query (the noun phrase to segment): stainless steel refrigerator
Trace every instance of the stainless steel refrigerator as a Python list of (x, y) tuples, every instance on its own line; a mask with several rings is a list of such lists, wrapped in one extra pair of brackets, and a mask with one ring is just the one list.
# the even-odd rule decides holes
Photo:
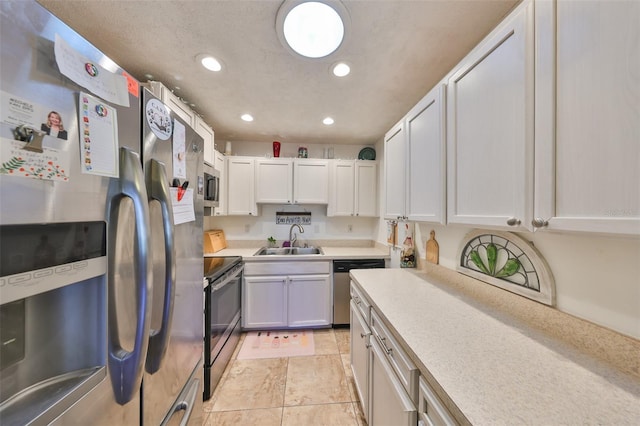
[[(203, 325), (202, 251), (203, 201), (202, 191), (203, 141), (189, 126), (144, 90), (139, 83), (85, 40), (34, 1), (0, 1), (0, 244), (0, 424), (57, 424), (154, 425), (182, 418), (190, 424), (201, 424)], [(62, 71), (75, 65), (82, 60), (82, 70)], [(85, 78), (102, 78), (98, 83), (84, 83)], [(122, 77), (127, 81), (122, 97)]]

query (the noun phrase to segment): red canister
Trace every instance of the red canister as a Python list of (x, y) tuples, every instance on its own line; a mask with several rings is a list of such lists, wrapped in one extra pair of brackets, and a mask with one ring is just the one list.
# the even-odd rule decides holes
[(273, 155), (274, 157), (278, 157), (280, 156), (280, 152), (281, 144), (279, 141), (274, 141), (273, 144)]

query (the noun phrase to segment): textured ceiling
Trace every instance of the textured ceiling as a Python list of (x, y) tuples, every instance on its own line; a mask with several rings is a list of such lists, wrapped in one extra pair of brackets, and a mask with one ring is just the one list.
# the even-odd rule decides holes
[[(139, 0), (38, 0), (42, 4), (139, 80), (146, 81), (148, 73), (187, 101), (216, 131), (216, 141), (270, 141), (342, 144), (374, 144), (509, 12), (519, 0), (343, 0), (351, 20), (349, 35), (338, 51), (324, 58), (311, 60), (298, 57), (282, 46), (275, 31), (276, 16), (282, 0), (143, 1)], [(195, 56), (206, 51), (222, 60), (225, 69), (218, 73), (210, 73), (196, 63)], [(349, 76), (338, 79), (330, 74), (330, 65), (340, 60), (348, 62), (353, 70)], [(247, 111), (256, 118), (252, 123), (243, 122), (238, 117)], [(332, 116), (336, 123), (331, 126), (322, 125), (322, 118)]]

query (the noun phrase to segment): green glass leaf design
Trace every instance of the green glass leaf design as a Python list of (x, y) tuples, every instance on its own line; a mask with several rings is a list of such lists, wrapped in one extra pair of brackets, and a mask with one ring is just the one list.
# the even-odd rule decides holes
[(488, 275), (490, 275), (489, 271), (482, 260), (477, 250), (472, 250), (469, 255), (473, 263), (484, 273)]
[(517, 259), (508, 259), (504, 266), (494, 277), (501, 278), (508, 277), (513, 275), (517, 272), (521, 265)]
[(497, 261), (497, 255), (498, 251), (496, 246), (494, 243), (490, 243), (486, 248), (488, 264), (489, 273), (491, 276), (495, 276), (496, 265)]

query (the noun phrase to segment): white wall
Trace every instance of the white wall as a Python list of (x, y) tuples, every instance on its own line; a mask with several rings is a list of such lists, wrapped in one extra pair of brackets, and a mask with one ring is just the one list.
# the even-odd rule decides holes
[[(266, 246), (266, 241), (269, 236), (273, 236), (281, 246), (282, 241), (288, 240), (290, 225), (276, 225), (276, 212), (282, 211), (287, 212), (295, 212), (306, 211), (311, 212), (311, 226), (304, 225), (304, 234), (299, 234), (298, 241), (311, 240), (339, 239), (344, 240), (373, 240), (373, 236), (378, 224), (378, 218), (342, 217), (326, 217), (326, 206), (312, 205), (261, 205), (259, 217), (241, 216), (233, 216), (205, 218), (205, 229), (224, 229), (226, 240), (264, 240)], [(351, 231), (348, 230), (351, 224)]]
[[(557, 309), (636, 338), (640, 338), (640, 240), (635, 238), (596, 236), (584, 234), (568, 234), (545, 232), (517, 234), (525, 239), (531, 241), (547, 262), (554, 276), (556, 288)], [(440, 264), (451, 269), (455, 269), (459, 256), (460, 245), (471, 228), (459, 226), (445, 226), (421, 224), (416, 227), (419, 255), (424, 260), (425, 245), (431, 230), (435, 230), (440, 252)]]

